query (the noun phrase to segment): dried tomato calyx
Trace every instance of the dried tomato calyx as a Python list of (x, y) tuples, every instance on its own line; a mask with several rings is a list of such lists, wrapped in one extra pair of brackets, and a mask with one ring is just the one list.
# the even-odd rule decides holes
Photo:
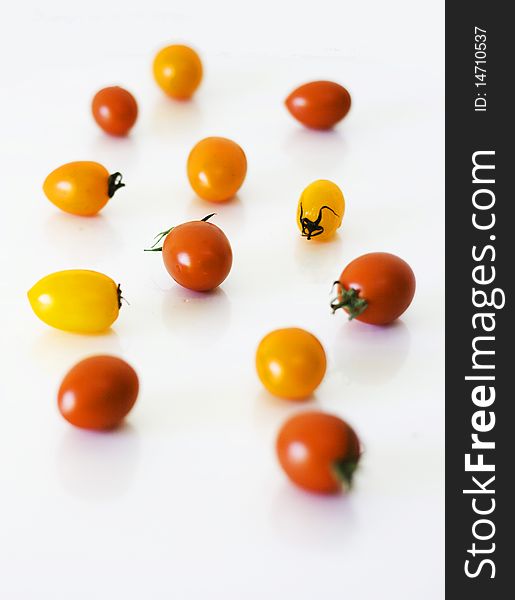
[(333, 314), (334, 314), (337, 309), (344, 308), (349, 315), (349, 321), (357, 317), (363, 313), (368, 306), (367, 301), (359, 296), (359, 291), (351, 288), (347, 291), (340, 281), (335, 281), (333, 287), (337, 288), (338, 292), (337, 296), (332, 300), (330, 304)]
[(126, 185), (122, 181), (122, 175), (120, 172), (116, 172), (108, 176), (108, 194), (109, 198), (112, 198), (116, 191)]

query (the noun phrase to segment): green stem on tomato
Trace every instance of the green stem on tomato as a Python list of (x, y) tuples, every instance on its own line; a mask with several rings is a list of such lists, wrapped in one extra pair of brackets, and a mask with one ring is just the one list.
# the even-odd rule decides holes
[[(167, 230), (159, 233), (155, 236), (155, 240), (149, 249), (144, 249), (144, 251), (150, 251), (159, 252), (163, 250), (163, 246), (156, 248), (155, 246), (161, 242), (174, 228), (173, 226)], [(206, 222), (217, 213), (211, 213), (200, 220)]]
[(364, 312), (368, 306), (367, 301), (363, 298), (359, 297), (359, 291), (352, 288), (346, 290), (340, 281), (335, 281), (333, 285), (338, 288), (338, 295), (332, 300), (330, 304), (333, 314), (334, 314), (337, 309), (341, 308), (345, 308), (345, 309), (349, 315), (349, 320), (356, 318)]
[(332, 464), (332, 470), (333, 474), (336, 478), (341, 484), (343, 488), (347, 491), (351, 489), (352, 485), (352, 481), (354, 473), (357, 467), (357, 461), (354, 459), (350, 459), (347, 458), (335, 460)]

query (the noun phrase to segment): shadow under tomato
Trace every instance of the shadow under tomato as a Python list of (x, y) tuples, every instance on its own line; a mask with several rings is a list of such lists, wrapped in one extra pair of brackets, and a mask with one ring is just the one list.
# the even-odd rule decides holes
[(226, 293), (220, 288), (204, 293), (188, 290), (178, 285), (174, 285), (171, 289), (166, 291), (163, 296), (162, 310), (163, 320), (167, 328), (175, 335), (182, 335), (189, 339), (201, 340), (206, 344), (210, 344), (219, 338), (227, 331), (231, 317), (231, 305)]
[(129, 488), (138, 462), (140, 441), (137, 432), (133, 426), (127, 422), (116, 429), (104, 432), (82, 430), (69, 425), (63, 435), (58, 446), (57, 461), (57, 467), (59, 478), (64, 489), (72, 495), (85, 500), (103, 501), (123, 495)]
[(98, 130), (97, 135), (93, 136), (90, 145), (91, 156), (94, 156), (96, 161), (105, 164), (106, 168), (112, 172), (120, 171), (125, 176), (124, 170), (137, 164), (139, 160), (139, 153), (141, 144), (135, 139), (138, 135), (138, 122), (127, 136), (113, 136)]
[[(358, 321), (344, 322), (341, 326), (333, 352), (333, 369), (343, 374), (352, 382), (368, 385), (381, 385), (395, 378), (408, 356), (411, 342), (409, 329), (400, 319), (387, 326), (375, 326), (362, 323)], [(346, 319), (345, 315), (337, 315), (341, 318)]]

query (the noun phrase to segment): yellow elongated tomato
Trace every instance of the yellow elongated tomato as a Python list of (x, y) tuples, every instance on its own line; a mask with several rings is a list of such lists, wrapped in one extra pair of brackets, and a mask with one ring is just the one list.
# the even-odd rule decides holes
[(256, 367), (259, 378), (267, 390), (273, 394), (280, 397), (293, 400), (301, 400), (310, 396), (322, 381), (326, 370), (326, 355), (323, 347), (317, 338), (312, 334), (300, 328), (286, 328), (272, 331), (261, 340), (256, 353)]
[(80, 333), (99, 333), (108, 329), (117, 318), (119, 313), (121, 294), (120, 287), (109, 277), (99, 272), (88, 270), (66, 270), (53, 273), (39, 280), (28, 292), (29, 301), (34, 312), (42, 321), (51, 326), (62, 330)]
[(213, 202), (223, 202), (233, 197), (237, 192), (245, 180), (247, 169), (247, 163), (246, 156), (242, 148), (235, 142), (229, 139), (221, 137), (208, 137), (198, 142), (190, 152), (187, 163), (187, 173), (190, 184), (193, 189), (201, 198)]
[(155, 80), (161, 89), (170, 97), (180, 100), (187, 100), (192, 96), (200, 84), (202, 79), (203, 73), (202, 63), (197, 53), (190, 47), (183, 45), (170, 45), (160, 50), (156, 56), (153, 63), (153, 72)]
[(111, 174), (101, 164), (91, 161), (77, 161), (62, 165), (50, 173), (44, 181), (43, 190), (48, 199), (56, 206), (66, 212), (81, 216), (93, 216), (102, 209), (117, 190), (125, 185), (121, 181), (122, 177), (119, 172)]
[(321, 241), (329, 239), (341, 225), (345, 209), (345, 199), (339, 187), (334, 183), (328, 180), (316, 180), (307, 186), (300, 197), (297, 209), (297, 223), (302, 235), (309, 240), (313, 239)]

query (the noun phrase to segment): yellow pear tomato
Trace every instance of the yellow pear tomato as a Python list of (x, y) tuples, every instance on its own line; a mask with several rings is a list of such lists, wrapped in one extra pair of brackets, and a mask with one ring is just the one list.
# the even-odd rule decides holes
[(328, 180), (316, 180), (305, 188), (299, 200), (297, 210), (297, 223), (302, 235), (309, 240), (314, 239), (322, 241), (330, 238), (341, 225), (345, 209), (345, 200), (340, 188), (334, 183)]
[(34, 312), (43, 322), (58, 329), (80, 333), (99, 333), (108, 329), (117, 318), (119, 313), (121, 294), (120, 287), (109, 277), (101, 273), (89, 270), (66, 270), (50, 274), (38, 281), (28, 292), (29, 301)]
[(126, 184), (121, 183), (122, 175), (118, 172), (111, 174), (100, 164), (92, 161), (77, 161), (62, 165), (48, 175), (43, 185), (43, 190), (48, 199), (61, 210), (78, 216), (92, 216), (100, 211), (119, 188)]

